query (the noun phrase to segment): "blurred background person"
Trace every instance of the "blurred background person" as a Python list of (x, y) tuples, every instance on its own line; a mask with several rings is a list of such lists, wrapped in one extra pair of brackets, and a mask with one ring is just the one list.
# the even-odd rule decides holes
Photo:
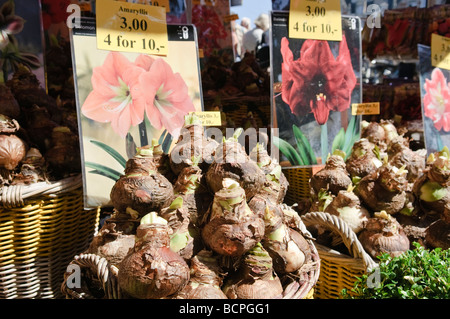
[(268, 15), (263, 13), (259, 15), (257, 19), (254, 20), (255, 27), (243, 34), (243, 47), (246, 52), (251, 52), (255, 53), (257, 46), (261, 44), (262, 40), (263, 33), (269, 29), (269, 19)]

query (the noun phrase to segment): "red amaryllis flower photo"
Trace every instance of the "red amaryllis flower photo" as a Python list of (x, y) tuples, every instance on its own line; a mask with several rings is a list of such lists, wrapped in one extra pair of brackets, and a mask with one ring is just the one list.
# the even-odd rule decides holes
[(448, 83), (443, 73), (439, 68), (434, 68), (431, 74), (431, 79), (426, 79), (424, 86), (426, 93), (423, 98), (424, 114), (433, 121), (434, 126), (438, 131), (443, 130), (446, 132), (450, 132), (450, 83)]
[(351, 94), (356, 84), (356, 79), (351, 62), (351, 59), (345, 36), (343, 36), (343, 40), (340, 42), (339, 51), (339, 55), (335, 59), (327, 41), (317, 40), (306, 40), (301, 47), (299, 59), (294, 60), (292, 51), (289, 47), (289, 42), (287, 38), (282, 38), (281, 43), (281, 53), (283, 58), (282, 67), (282, 100), (288, 104), (293, 114), (299, 116), (303, 116), (312, 111), (318, 124), (322, 125), (326, 123), (328, 119), (330, 111), (344, 111), (350, 106), (351, 98)]

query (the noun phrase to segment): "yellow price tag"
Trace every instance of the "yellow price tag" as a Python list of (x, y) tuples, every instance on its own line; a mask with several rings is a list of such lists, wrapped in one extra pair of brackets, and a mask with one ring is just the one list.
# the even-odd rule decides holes
[(239, 18), (238, 14), (233, 14), (225, 16), (224, 17), (224, 22), (230, 22), (236, 20), (240, 19)]
[(353, 103), (352, 106), (352, 115), (376, 115), (380, 114), (380, 103), (378, 102), (375, 102), (371, 103)]
[(340, 0), (290, 0), (289, 23), (289, 37), (291, 38), (308, 39), (323, 40), (342, 41), (342, 30), (341, 9)]
[(431, 62), (432, 66), (450, 70), (450, 38), (437, 35), (438, 34), (431, 34)]
[(80, 9), (83, 12), (87, 12), (91, 11), (92, 7), (91, 9), (91, 3), (85, 2), (81, 2), (79, 3)]
[(222, 122), (221, 121), (221, 113), (218, 111), (205, 111), (201, 112), (191, 112), (194, 114), (201, 120), (203, 126), (221, 126)]
[(108, 0), (97, 0), (96, 5), (96, 27), (97, 45), (98, 49), (113, 51), (130, 52), (136, 52), (154, 55), (167, 55), (168, 45), (168, 41), (166, 17), (166, 11), (164, 7), (153, 6)]
[(192, 0), (192, 4), (195, 5), (213, 6), (215, 6), (215, 2), (217, 1), (213, 0)]
[(166, 8), (166, 12), (170, 12), (170, 7), (169, 0), (155, 0), (157, 1), (149, 0), (115, 0), (117, 1), (126, 2), (130, 2), (147, 5), (157, 6)]

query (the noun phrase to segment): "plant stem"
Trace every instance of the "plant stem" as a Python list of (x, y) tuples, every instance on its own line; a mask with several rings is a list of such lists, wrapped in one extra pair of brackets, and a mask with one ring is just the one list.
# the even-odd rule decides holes
[(442, 141), (441, 136), (439, 132), (437, 132), (437, 147), (438, 151), (441, 151), (442, 150), (444, 146)]
[(325, 124), (321, 125), (321, 148), (322, 164), (325, 163), (326, 160), (328, 155), (328, 135), (327, 126), (328, 125)]
[(140, 137), (141, 147), (146, 146), (149, 144), (148, 141), (146, 126), (145, 121), (144, 119), (139, 125), (139, 135)]

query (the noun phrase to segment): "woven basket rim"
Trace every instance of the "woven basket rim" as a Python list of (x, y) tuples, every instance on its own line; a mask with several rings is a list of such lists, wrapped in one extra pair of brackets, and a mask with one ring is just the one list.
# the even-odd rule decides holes
[[(105, 294), (105, 298), (110, 299), (119, 299), (122, 294), (118, 285), (117, 280), (118, 269), (117, 266), (113, 265), (103, 257), (90, 253), (86, 253), (84, 254), (76, 255), (69, 265), (75, 264), (79, 266), (89, 267), (93, 272), (97, 274), (98, 278), (102, 284)], [(320, 269), (320, 258), (314, 244), (310, 243), (312, 251), (312, 259), (309, 265), (306, 264), (301, 267), (312, 266), (308, 278), (303, 284), (303, 285), (293, 280), (283, 288), (283, 293), (274, 299), (303, 299), (314, 287), (319, 277)], [(82, 292), (81, 294), (70, 288), (66, 285), (67, 277), (71, 274), (65, 273), (65, 278), (60, 289), (67, 296), (77, 299), (93, 298), (86, 293)]]
[(328, 247), (316, 243), (319, 253), (326, 254), (334, 259), (335, 262), (341, 262), (348, 265), (353, 264), (355, 268), (360, 268), (369, 271), (377, 267), (379, 265), (375, 261), (365, 250), (354, 232), (343, 219), (325, 212), (309, 212), (301, 216), (302, 220), (307, 226), (314, 225), (320, 225), (332, 231), (336, 234), (340, 235), (349, 252), (350, 256), (341, 253)]
[[(303, 235), (309, 246), (311, 251), (311, 260), (306, 263), (296, 272), (289, 274), (285, 274), (281, 276), (285, 282), (282, 293), (275, 299), (302, 299), (309, 295), (319, 279), (320, 271), (320, 255), (316, 247), (311, 234), (300, 217), (292, 227), (302, 235)], [(120, 298), (121, 292), (118, 283), (118, 267), (112, 264), (105, 258), (93, 253), (83, 253), (73, 257), (73, 259), (66, 267), (75, 264), (79, 266), (89, 267), (97, 276), (103, 287), (105, 294), (105, 298)], [(77, 299), (92, 298), (89, 295), (83, 292), (81, 294), (71, 289), (67, 285), (67, 277), (71, 274), (66, 272), (64, 275), (65, 278), (61, 286), (62, 293), (73, 298)], [(284, 209), (289, 209), (291, 206), (283, 204)], [(301, 276), (298, 281), (293, 278)]]
[(8, 208), (23, 206), (26, 200), (34, 199), (44, 195), (55, 196), (64, 193), (70, 192), (79, 188), (82, 184), (82, 173), (56, 181), (48, 182), (42, 182), (26, 185), (18, 185), (4, 186), (0, 188), (0, 193), (1, 203), (3, 207)]

